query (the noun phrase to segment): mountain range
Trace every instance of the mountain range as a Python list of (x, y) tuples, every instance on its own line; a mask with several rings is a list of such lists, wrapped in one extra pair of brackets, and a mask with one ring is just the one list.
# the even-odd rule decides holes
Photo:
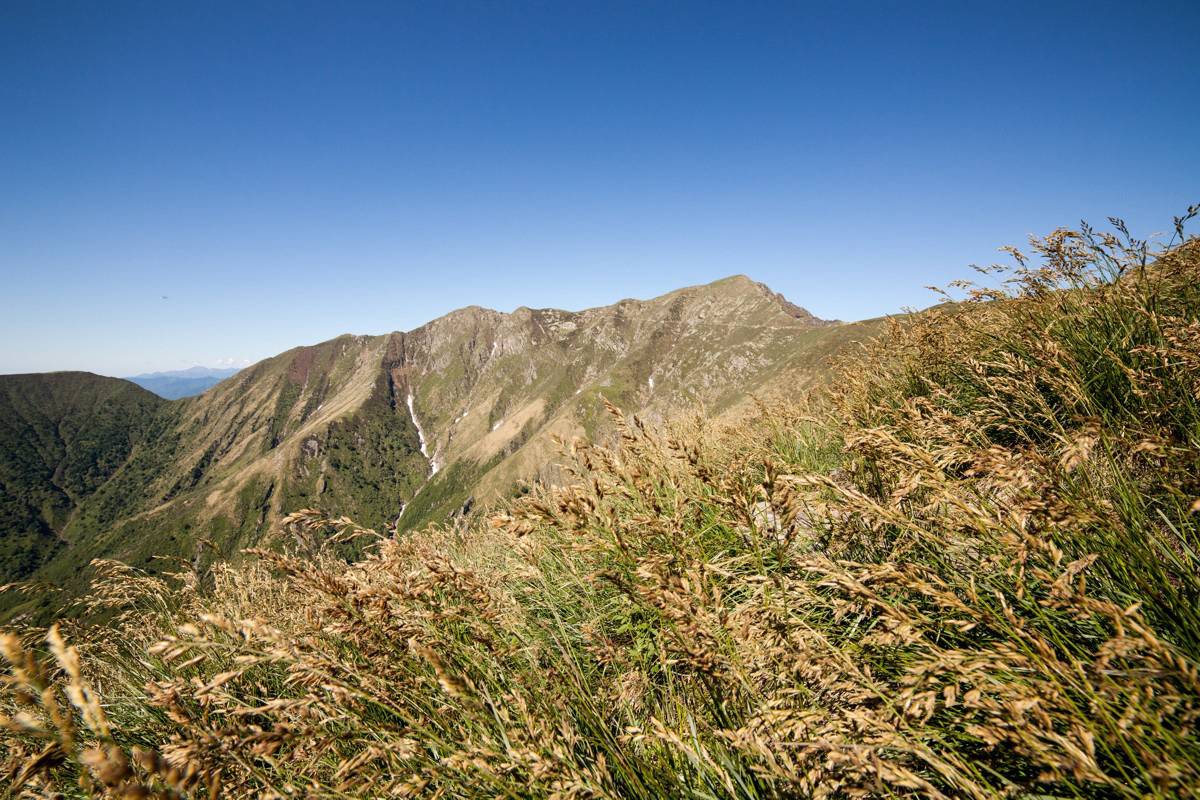
[(733, 414), (757, 395), (798, 392), (823, 376), (829, 356), (879, 330), (879, 320), (847, 324), (821, 320), (761, 284), (738, 275), (645, 301), (631, 300), (579, 312), (524, 308), (507, 313), (475, 306), (457, 310), (408, 332), (372, 336), (346, 335), (316, 345), (298, 347), (236, 372), (198, 395), (170, 401), (125, 380), (77, 372), (0, 376), (0, 582), (20, 581), (60, 590), (0, 594), (0, 615), (41, 617), (86, 587), (88, 562), (109, 557), (154, 571), (173, 556), (198, 563), (235, 556), (245, 547), (271, 541), (283, 515), (311, 506), (377, 529), (400, 532), (458, 516), (533, 481), (557, 481), (556, 439), (603, 438), (614, 432), (606, 401), (653, 424), (676, 412), (701, 407), (710, 415)]
[(188, 369), (147, 373), (132, 376), (125, 379), (166, 399), (179, 399), (200, 394), (223, 380), (236, 374), (240, 368), (212, 368), (195, 366)]

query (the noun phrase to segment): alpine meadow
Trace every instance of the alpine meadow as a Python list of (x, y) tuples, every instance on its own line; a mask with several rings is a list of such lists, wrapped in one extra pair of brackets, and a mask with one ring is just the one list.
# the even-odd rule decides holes
[(0, 14), (0, 287), (0, 800), (197, 800), (425, 798), (432, 800), (1200, 800), (1200, 137), (1191, 3), (1053, 4), (722, 3), (215, 2), (202, 5), (11, 0)]

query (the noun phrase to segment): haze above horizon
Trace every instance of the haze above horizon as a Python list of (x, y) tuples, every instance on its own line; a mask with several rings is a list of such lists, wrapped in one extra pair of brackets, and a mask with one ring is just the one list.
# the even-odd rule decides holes
[(13, 0), (0, 14), (0, 275), (7, 303), (0, 319), (0, 373), (80, 369), (114, 375), (243, 363), (347, 332), (367, 334), (410, 329), (460, 306), (589, 308), (745, 273), (822, 318), (862, 319), (936, 301), (923, 287), (970, 275), (967, 264), (998, 260), (997, 247), (1058, 226), (1122, 215), (1138, 235), (1167, 230), (1172, 215), (1200, 199), (1199, 123), (1191, 33), (1200, 19), (1197, 3), (1089, 4), (860, 4), (553, 3), (276, 4), (35, 3)]

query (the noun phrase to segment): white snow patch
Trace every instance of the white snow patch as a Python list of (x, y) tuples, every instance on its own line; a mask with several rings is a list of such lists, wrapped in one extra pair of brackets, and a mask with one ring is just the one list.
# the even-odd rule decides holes
[(651, 377), (648, 377), (648, 385), (649, 389), (653, 390), (655, 385), (653, 376), (649, 376)]
[(504, 419), (501, 419), (494, 424), (491, 429), (493, 432), (499, 429), (499, 428), (503, 423)]

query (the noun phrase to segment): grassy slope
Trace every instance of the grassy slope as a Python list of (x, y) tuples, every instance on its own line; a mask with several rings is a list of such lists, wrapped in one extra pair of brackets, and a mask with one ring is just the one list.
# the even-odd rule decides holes
[(714, 414), (729, 411), (755, 393), (793, 393), (828, 373), (827, 356), (878, 329), (877, 322), (828, 327), (741, 275), (705, 286), (683, 289), (649, 301), (629, 301), (583, 312), (523, 309), (506, 318), (476, 320), (470, 343), (483, 352), (474, 359), (446, 359), (443, 350), (417, 340), (411, 360), (418, 412), (445, 464), (460, 460), (460, 469), (439, 474), (426, 490), (438, 495), (437, 503), (420, 497), (402, 521), (409, 530), (442, 518), (473, 498), (477, 504), (506, 496), (523, 480), (560, 480), (558, 439), (611, 437), (614, 429), (604, 409), (605, 399), (655, 422), (702, 405)]
[[(520, 480), (559, 478), (552, 436), (611, 435), (602, 397), (658, 420), (700, 401), (722, 410), (769, 384), (793, 388), (824, 372), (822, 357), (861, 326), (827, 327), (746, 278), (736, 277), (647, 301), (630, 301), (582, 312), (522, 309), (510, 315), (479, 308), (463, 309), (407, 334), (373, 337), (345, 336), (313, 346), (297, 348), (244, 370), (201, 396), (167, 404), (143, 426), (141, 442), (122, 469), (105, 478), (72, 516), (64, 545), (30, 520), (22, 521), (21, 550), (33, 558), (18, 575), (60, 588), (67, 600), (86, 588), (92, 558), (116, 558), (143, 569), (166, 570), (180, 558), (201, 565), (270, 539), (286, 514), (312, 505), (382, 530), (398, 523), (408, 531), (508, 495)], [(432, 477), (407, 406), (408, 393), (441, 471)], [(0, 601), (9, 614), (31, 610), (30, 599), (10, 593)], [(45, 615), (51, 598), (40, 591), (33, 596)]]
[[(621, 418), (613, 448), (579, 445), (573, 485), (535, 491), (484, 523), (383, 540), (373, 556), (349, 569), (335, 558), (262, 553), (262, 561), (185, 579), (179, 588), (118, 571), (96, 602), (124, 604), (123, 636), (82, 637), (87, 668), (50, 635), (68, 692), (39, 690), (50, 678), (11, 636), (2, 645), (14, 668), (7, 701), (43, 727), (0, 740), (10, 777), (76, 794), (81, 763), (112, 792), (170, 788), (188, 796), (285, 794), (295, 785), (322, 796), (577, 797), (1200, 797), (1200, 532), (1196, 515), (1200, 483), (1200, 248), (1194, 240), (1143, 269), (1139, 244), (1096, 239), (1086, 232), (1055, 234), (1038, 244), (1046, 268), (1016, 271), (1012, 294), (908, 319), (844, 366), (834, 387), (806, 406), (775, 399), (730, 429), (700, 417), (661, 434)], [(82, 714), (72, 739), (52, 720), (70, 696)], [(316, 542), (346, 525), (309, 518), (305, 541)], [(87, 685), (101, 686), (108, 701), (102, 714)]]

